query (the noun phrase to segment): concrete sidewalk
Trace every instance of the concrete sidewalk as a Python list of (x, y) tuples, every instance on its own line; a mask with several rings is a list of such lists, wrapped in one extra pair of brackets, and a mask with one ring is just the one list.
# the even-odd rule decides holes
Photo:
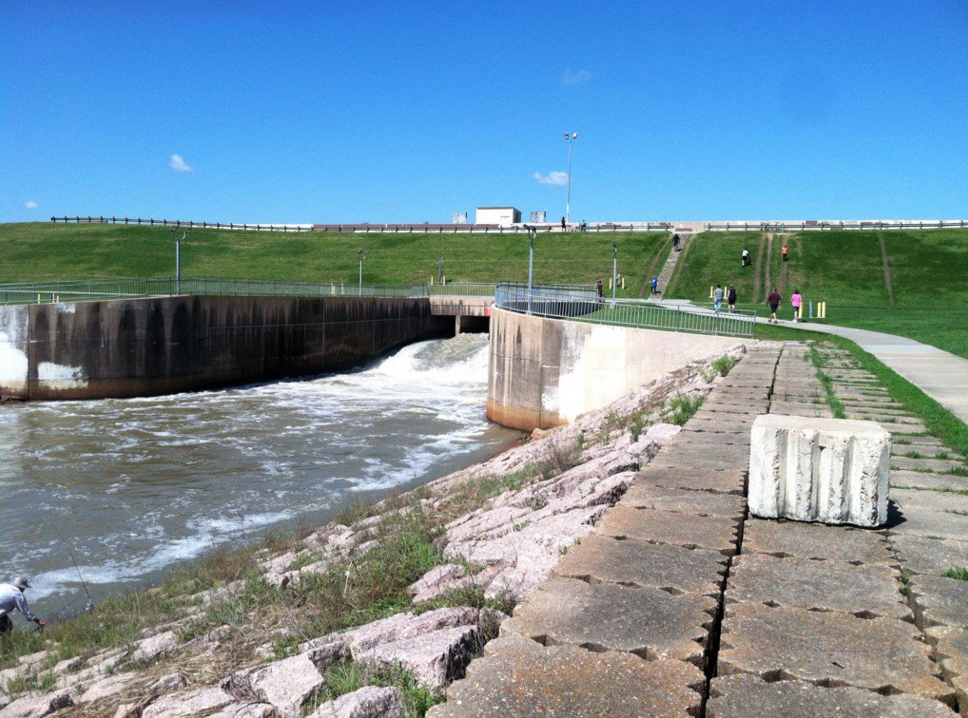
[[(838, 335), (851, 340), (948, 409), (964, 422), (968, 424), (968, 360), (935, 347), (918, 342), (912, 339), (885, 333), (839, 326), (813, 321), (795, 323), (787, 320), (781, 320), (779, 326)], [(692, 308), (700, 312), (710, 311), (706, 305), (696, 304), (688, 300), (669, 299), (661, 301), (664, 305)], [(759, 325), (767, 323), (766, 319), (758, 317), (756, 321)]]
[(781, 320), (781, 326), (838, 335), (851, 340), (951, 411), (963, 421), (968, 423), (968, 360), (937, 348), (911, 339), (885, 333), (817, 323), (796, 323)]

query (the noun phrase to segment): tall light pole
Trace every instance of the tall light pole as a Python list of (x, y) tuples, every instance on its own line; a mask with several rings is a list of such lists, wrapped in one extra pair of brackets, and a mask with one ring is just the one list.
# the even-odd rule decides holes
[(565, 132), (565, 138), (568, 143), (569, 149), (568, 172), (567, 187), (566, 210), (566, 223), (570, 222), (570, 200), (571, 178), (572, 156), (572, 147), (574, 140), (578, 137), (578, 132), (571, 133)]
[(180, 242), (186, 238), (190, 228), (186, 228), (180, 237), (176, 236), (177, 229), (174, 227), (170, 227), (170, 237), (175, 240), (176, 246), (176, 294), (180, 294)]
[(615, 243), (611, 243), (613, 250), (613, 298), (613, 303), (616, 298), (617, 282), (617, 256), (618, 248)]
[(359, 259), (359, 296), (362, 297), (363, 293), (363, 265), (366, 254), (366, 249), (358, 249)]
[(529, 258), (528, 286), (527, 309), (527, 313), (531, 315), (532, 288), (533, 268), (533, 260), (534, 242), (536, 235), (536, 230), (532, 227), (525, 225), (525, 227), (528, 232), (530, 241)]

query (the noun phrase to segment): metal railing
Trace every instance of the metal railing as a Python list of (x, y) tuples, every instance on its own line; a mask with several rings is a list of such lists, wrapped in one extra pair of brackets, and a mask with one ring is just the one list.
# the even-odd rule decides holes
[(424, 285), (429, 296), (448, 296), (471, 297), (493, 297), (495, 293), (495, 283), (465, 283), (451, 282), (453, 283)]
[(428, 285), (363, 285), (334, 282), (294, 282), (267, 280), (185, 277), (178, 279), (171, 277), (148, 278), (122, 278), (116, 279), (47, 281), (0, 285), (0, 304), (30, 304), (140, 298), (156, 296), (192, 295), (325, 297), (332, 296), (359, 297), (429, 297)]
[(640, 300), (619, 299), (615, 300), (599, 297), (594, 287), (550, 287), (546, 285), (534, 285), (530, 294), (526, 284), (500, 283), (497, 287), (494, 306), (512, 311), (553, 318), (572, 319), (602, 324), (730, 336), (755, 337), (755, 312), (748, 310), (716, 313), (707, 309), (692, 307), (669, 307)]
[(887, 221), (878, 220), (864, 221), (834, 221), (768, 222), (720, 222), (708, 223), (705, 227), (707, 231), (754, 231), (773, 232), (796, 231), (833, 231), (925, 229), (960, 228), (968, 227), (968, 220), (933, 220)]
[(162, 219), (94, 216), (56, 217), (52, 216), (50, 220), (54, 223), (107, 224), (141, 225), (150, 226), (165, 226), (181, 228), (200, 228), (294, 232), (306, 232), (314, 230), (312, 224), (268, 224), (204, 222)]
[[(524, 224), (504, 225), (482, 224), (392, 224), (386, 223), (300, 224), (229, 223), (141, 218), (93, 216), (53, 217), (49, 219), (54, 223), (113, 224), (242, 230), (285, 232), (323, 232), (379, 234), (393, 233), (454, 234), (516, 234), (529, 232)], [(968, 219), (953, 220), (872, 220), (850, 221), (839, 220), (761, 221), (716, 221), (703, 223), (704, 231), (776, 231), (841, 230), (889, 230), (912, 229), (968, 228)], [(564, 232), (627, 232), (674, 231), (675, 223), (665, 222), (594, 222), (583, 225), (570, 222)], [(534, 231), (546, 233), (562, 232), (560, 224), (556, 223), (528, 224)]]
[[(54, 223), (99, 224), (113, 224), (186, 228), (198, 228), (287, 232), (322, 232), (379, 234), (394, 233), (451, 234), (516, 234), (529, 232), (523, 224), (503, 225), (490, 224), (408, 223), (373, 223), (300, 224), (230, 223), (108, 216), (51, 216), (50, 221)], [(599, 222), (586, 224), (583, 229), (579, 223), (569, 223), (565, 232), (669, 231), (673, 225), (667, 222)], [(539, 232), (562, 232), (560, 224), (552, 223), (528, 225)]]

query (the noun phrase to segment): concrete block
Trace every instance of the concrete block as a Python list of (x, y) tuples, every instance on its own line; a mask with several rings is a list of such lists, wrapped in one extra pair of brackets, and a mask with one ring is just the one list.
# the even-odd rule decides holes
[(721, 471), (698, 468), (685, 468), (673, 466), (656, 467), (654, 462), (662, 456), (662, 451), (649, 466), (637, 474), (637, 483), (654, 486), (721, 493), (728, 493), (740, 495), (744, 493), (746, 482), (746, 466), (740, 470), (725, 470)]
[(769, 682), (748, 674), (738, 674), (713, 679), (706, 714), (708, 718), (811, 718), (818, 716), (850, 716), (854, 718), (954, 718), (950, 708), (939, 701), (914, 695), (898, 695), (882, 696), (859, 688), (818, 686), (808, 682), (792, 680)]
[(867, 527), (882, 526), (888, 519), (888, 481), (890, 462), (890, 435), (877, 424), (869, 422), (770, 415), (757, 417), (751, 432), (749, 488), (749, 509), (754, 516), (836, 524), (846, 523)]
[(636, 508), (651, 509), (680, 513), (688, 513), (706, 516), (715, 516), (737, 520), (742, 520), (746, 510), (746, 498), (739, 495), (690, 490), (637, 483), (630, 488), (618, 504)]
[(689, 593), (712, 594), (718, 592), (721, 587), (726, 569), (727, 557), (716, 551), (701, 549), (690, 550), (679, 546), (653, 543), (631, 539), (619, 540), (594, 534), (583, 539), (580, 545), (573, 548), (562, 558), (554, 572), (556, 576), (575, 578), (591, 583), (615, 583), (630, 587), (649, 587), (662, 589), (672, 593)]
[(853, 565), (842, 561), (822, 561), (790, 557), (782, 558), (756, 553), (737, 557), (730, 573), (729, 587), (725, 594), (727, 602), (755, 602), (775, 606), (793, 606), (816, 611), (836, 611), (866, 617), (887, 617), (913, 621), (910, 609), (902, 602), (900, 572), (888, 566), (876, 564)]
[(968, 581), (957, 580), (938, 576), (920, 575), (912, 577), (912, 588), (924, 625), (968, 626)]
[(514, 716), (520, 718), (559, 716), (608, 716), (612, 718), (639, 718), (643, 716), (675, 716), (698, 715), (702, 703), (703, 674), (694, 666), (679, 660), (644, 661), (631, 654), (613, 651), (599, 653), (568, 645), (543, 646), (528, 639), (513, 637), (496, 639), (487, 645), (484, 657), (471, 663), (466, 679), (455, 682), (448, 691), (448, 702), (429, 709), (428, 718), (492, 718), (496, 716)]
[(756, 552), (779, 556), (793, 556), (808, 559), (826, 559), (868, 564), (873, 563), (894, 566), (898, 563), (892, 553), (883, 534), (844, 526), (770, 521), (752, 518), (746, 522), (743, 535), (743, 554)]
[(608, 511), (596, 527), (598, 533), (620, 539), (634, 539), (657, 543), (678, 545), (688, 548), (701, 548), (714, 550), (730, 556), (737, 552), (739, 522), (731, 519), (713, 516), (704, 516), (647, 509), (636, 509), (626, 505), (617, 505)]
[(949, 569), (961, 566), (968, 566), (968, 542), (934, 537), (908, 536), (891, 536), (891, 544), (906, 570), (919, 574), (940, 575)]
[(568, 644), (587, 648), (597, 654), (606, 651), (622, 651), (635, 654), (646, 660), (677, 659), (701, 667), (705, 659), (705, 649), (717, 602), (714, 598), (692, 594), (673, 595), (658, 588), (629, 588), (612, 584), (587, 584), (579, 580), (560, 578), (548, 581), (525, 602), (517, 607), (513, 617), (501, 624), (500, 637), (520, 636), (548, 645)]
[(749, 672), (766, 680), (803, 680), (817, 685), (854, 686), (887, 695), (909, 693), (941, 701), (950, 706), (954, 704), (955, 691), (939, 677), (940, 669), (931, 659), (931, 648), (922, 640), (921, 633), (914, 625), (905, 621), (883, 618), (865, 619), (833, 611), (820, 613), (799, 608), (770, 607), (749, 603), (727, 604), (720, 649), (718, 669), (720, 676)]

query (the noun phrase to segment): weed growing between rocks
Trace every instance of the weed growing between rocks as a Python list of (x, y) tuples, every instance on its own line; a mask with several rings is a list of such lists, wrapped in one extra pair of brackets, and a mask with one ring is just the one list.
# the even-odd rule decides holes
[(670, 402), (669, 409), (664, 418), (670, 423), (682, 427), (696, 413), (701, 406), (704, 400), (704, 396), (692, 396), (683, 394), (675, 396)]
[(350, 661), (331, 665), (324, 674), (326, 688), (318, 698), (307, 706), (306, 710), (316, 710), (321, 705), (367, 686), (384, 687), (396, 687), (402, 691), (407, 718), (423, 717), (431, 707), (444, 701), (444, 696), (433, 692), (418, 683), (411, 672), (399, 666), (386, 669), (376, 670), (367, 665)]
[(968, 567), (952, 567), (943, 572), (941, 575), (946, 578), (963, 581), (968, 581)]

